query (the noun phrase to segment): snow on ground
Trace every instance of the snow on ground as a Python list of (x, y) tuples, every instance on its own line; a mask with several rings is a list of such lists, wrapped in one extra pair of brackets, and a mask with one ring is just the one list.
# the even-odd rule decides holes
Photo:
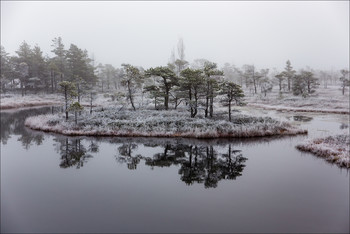
[(79, 117), (78, 124), (75, 124), (73, 116), (66, 122), (63, 113), (52, 115), (43, 115), (26, 118), (25, 125), (33, 129), (54, 132), (69, 135), (120, 136), (136, 136), (159, 137), (182, 137), (205, 138), (232, 137), (250, 137), (280, 135), (291, 135), (308, 133), (307, 131), (296, 127), (288, 123), (278, 121), (268, 117), (256, 117), (244, 115), (234, 115), (231, 123), (221, 116), (214, 119), (207, 119), (202, 116), (194, 118), (190, 118), (188, 112), (184, 110), (172, 110), (166, 111), (144, 110), (132, 111), (115, 108), (108, 108), (101, 111), (96, 111), (91, 114), (83, 114)]
[[(17, 94), (1, 94), (0, 101), (0, 110), (11, 109), (37, 106), (50, 105), (64, 105), (64, 99), (63, 94), (58, 93), (56, 94), (44, 94), (28, 94), (24, 96)], [(112, 102), (111, 98), (107, 97), (103, 94), (97, 94), (94, 98), (92, 103), (93, 107), (100, 106), (105, 106), (114, 105), (116, 102)], [(81, 98), (81, 104), (86, 107), (90, 107), (90, 99), (88, 95), (86, 95)], [(74, 102), (70, 99), (70, 103)], [(76, 99), (73, 100), (76, 101)]]
[(55, 105), (59, 104), (63, 102), (63, 98), (59, 95), (53, 94), (32, 94), (23, 96), (16, 94), (5, 94), (7, 95), (2, 94), (0, 100), (0, 108), (1, 110), (27, 107), (37, 106), (48, 105)]
[(290, 93), (282, 93), (281, 96), (275, 86), (273, 92), (268, 93), (266, 97), (260, 93), (254, 95), (250, 93), (246, 90), (245, 93), (246, 97), (246, 101), (248, 105), (254, 107), (258, 107), (266, 109), (277, 110), (283, 110), (303, 112), (313, 112), (330, 113), (349, 114), (349, 90), (343, 96), (341, 91), (340, 86), (328, 86), (328, 88), (319, 87), (314, 94), (312, 94), (308, 97), (304, 98), (300, 96), (295, 96)]
[(311, 140), (307, 140), (306, 142), (298, 144), (296, 148), (300, 150), (310, 152), (318, 156), (323, 157), (328, 161), (335, 163), (341, 167), (345, 167), (350, 168), (350, 153), (349, 148), (350, 142), (350, 138), (348, 134), (342, 134), (340, 135), (330, 136), (323, 138), (319, 138)]

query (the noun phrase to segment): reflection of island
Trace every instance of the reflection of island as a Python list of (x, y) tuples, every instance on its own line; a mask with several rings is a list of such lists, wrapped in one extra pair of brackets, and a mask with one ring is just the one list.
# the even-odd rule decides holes
[(59, 153), (60, 153), (61, 157), (60, 167), (63, 168), (75, 167), (78, 169), (84, 166), (84, 162), (85, 164), (89, 159), (93, 157), (90, 153), (89, 155), (88, 152), (98, 152), (98, 145), (94, 142), (91, 141), (88, 148), (87, 148), (82, 144), (81, 139), (70, 138), (66, 137), (67, 138), (56, 138), (55, 141), (58, 142), (57, 148)]
[[(162, 148), (162, 152), (156, 153), (152, 156), (145, 156), (133, 153), (138, 147), (138, 145), (134, 143), (123, 143), (118, 147), (119, 155), (115, 156), (118, 162), (127, 164), (128, 169), (136, 169), (141, 160), (145, 160), (145, 165), (152, 167), (169, 167), (173, 165), (177, 165), (181, 168), (178, 171), (182, 181), (189, 185), (196, 183), (203, 183), (206, 188), (215, 188), (220, 180), (233, 180), (242, 175), (242, 172), (245, 166), (245, 162), (248, 158), (243, 157), (240, 150), (233, 150), (231, 144), (221, 145), (220, 150), (216, 150), (214, 146), (209, 144), (191, 144), (177, 143), (173, 144), (169, 142), (162, 144), (144, 144), (145, 147), (155, 148), (156, 147)], [(223, 152), (225, 153), (219, 153), (219, 151)]]
[(28, 149), (32, 143), (39, 145), (43, 143), (44, 137), (43, 133), (39, 132), (35, 132), (24, 127), (24, 122), (27, 117), (37, 115), (56, 112), (60, 109), (56, 107), (44, 107), (40, 108), (35, 108), (27, 109), (16, 111), (1, 111), (1, 119), (0, 138), (2, 144), (7, 144), (7, 140), (13, 135), (17, 135), (21, 136), (18, 139), (22, 144), (25, 149)]

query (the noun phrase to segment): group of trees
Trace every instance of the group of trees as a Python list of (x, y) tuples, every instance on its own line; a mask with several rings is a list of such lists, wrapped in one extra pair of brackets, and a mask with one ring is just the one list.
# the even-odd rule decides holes
[(179, 76), (176, 75), (176, 71), (172, 70), (172, 66), (162, 67), (151, 68), (145, 71), (145, 77), (153, 77), (153, 84), (145, 86), (144, 90), (149, 93), (154, 98), (155, 106), (157, 108), (157, 98), (163, 98), (165, 110), (169, 109), (169, 102), (173, 101), (175, 110), (183, 100), (189, 108), (191, 118), (196, 116), (200, 108), (204, 110), (205, 117), (213, 117), (214, 109), (214, 97), (221, 95), (221, 100), (225, 105), (229, 106), (229, 116), (231, 116), (231, 105), (234, 104), (239, 105), (243, 104), (243, 91), (239, 85), (223, 79), (223, 72), (217, 69), (216, 63), (205, 61), (202, 67), (196, 69), (184, 66), (180, 68)]
[(58, 91), (60, 82), (67, 81), (75, 83), (81, 87), (83, 85), (88, 85), (93, 86), (97, 81), (97, 77), (94, 70), (95, 70), (92, 59), (89, 58), (87, 50), (82, 50), (72, 43), (68, 49), (66, 49), (60, 37), (59, 37), (52, 40), (52, 50), (54, 57), (44, 56), (42, 51), (38, 45), (35, 45), (32, 49), (29, 44), (24, 41), (19, 47), (15, 56), (10, 56), (5, 50), (3, 46), (1, 46), (1, 90), (4, 92), (10, 89), (14, 89), (19, 86), (22, 92), (22, 95), (25, 95), (27, 90), (32, 89), (36, 91), (39, 90), (46, 90), (47, 93), (53, 93)]
[(280, 93), (290, 93), (297, 96), (299, 95), (305, 97), (315, 92), (318, 86), (323, 83), (324, 88), (328, 88), (328, 84), (337, 85), (340, 83), (342, 90), (344, 90), (343, 95), (345, 92), (345, 88), (350, 85), (349, 80), (349, 70), (344, 69), (337, 72), (333, 71), (328, 71), (314, 70), (308, 67), (305, 69), (300, 69), (298, 72), (294, 70), (289, 60), (287, 60), (284, 70), (280, 72), (275, 69), (263, 69), (257, 70), (254, 65), (244, 65), (241, 69), (233, 65), (226, 63), (223, 68), (225, 79), (235, 82), (250, 91), (253, 95), (259, 93), (259, 92), (265, 96), (271, 91), (274, 86), (277, 86)]
[[(82, 108), (80, 104), (82, 95), (89, 93), (91, 107), (94, 93), (98, 91), (112, 93), (113, 97), (119, 96), (127, 99), (133, 109), (136, 110), (135, 99), (137, 93), (142, 95), (147, 94), (154, 102), (155, 109), (163, 109), (167, 110), (173, 106), (175, 110), (182, 103), (188, 107), (191, 117), (195, 117), (201, 109), (206, 117), (213, 117), (214, 109), (214, 100), (218, 100), (229, 109), (229, 119), (231, 119), (231, 105), (242, 105), (244, 95), (242, 90), (243, 86), (254, 95), (260, 93), (266, 96), (276, 84), (280, 93), (287, 92), (306, 97), (314, 92), (321, 79), (325, 87), (336, 75), (323, 71), (314, 71), (309, 68), (296, 72), (293, 68), (290, 61), (286, 61), (286, 66), (281, 73), (276, 70), (262, 69), (258, 70), (254, 65), (244, 65), (241, 69), (233, 65), (226, 63), (222, 69), (218, 69), (217, 64), (204, 59), (195, 59), (192, 64), (185, 60), (185, 48), (183, 40), (179, 39), (177, 46), (177, 58), (175, 54), (175, 49), (172, 50), (167, 66), (160, 66), (147, 69), (123, 63), (119, 69), (110, 64), (99, 64), (95, 67), (95, 61), (88, 56), (88, 52), (72, 44), (66, 50), (61, 37), (52, 39), (52, 57), (44, 56), (39, 46), (32, 47), (24, 41), (19, 47), (15, 56), (10, 56), (1, 45), (1, 91), (20, 89), (24, 96), (28, 90), (42, 90), (48, 93), (63, 92), (65, 99), (66, 118), (68, 118), (68, 111), (80, 112)], [(341, 77), (337, 77), (344, 95), (346, 87), (350, 85), (348, 70), (341, 70)], [(72, 103), (73, 98), (77, 98), (77, 102)]]

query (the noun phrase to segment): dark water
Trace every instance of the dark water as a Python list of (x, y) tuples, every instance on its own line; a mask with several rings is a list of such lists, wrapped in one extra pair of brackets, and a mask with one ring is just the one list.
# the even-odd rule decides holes
[[(315, 232), (332, 233), (349, 231), (349, 171), (342, 169), (308, 153), (302, 153), (295, 149), (295, 144), (308, 136), (241, 139), (208, 140), (157, 138), (100, 138), (70, 137), (33, 131), (22, 126), (26, 116), (57, 111), (50, 107), (36, 109), (1, 113), (1, 232), (161, 232)], [(307, 127), (314, 130), (309, 135), (325, 134), (330, 131), (339, 131), (341, 124), (337, 119), (315, 117), (302, 123)], [(301, 121), (299, 117), (293, 121)]]

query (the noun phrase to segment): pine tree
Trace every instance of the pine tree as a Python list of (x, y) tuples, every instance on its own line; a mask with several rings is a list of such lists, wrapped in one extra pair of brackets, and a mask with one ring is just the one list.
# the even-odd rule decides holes
[(188, 102), (190, 108), (191, 118), (194, 118), (198, 112), (199, 102), (199, 98), (204, 95), (205, 91), (205, 78), (203, 74), (202, 70), (197, 69), (195, 70), (188, 68), (181, 72), (180, 82), (179, 83), (180, 89), (183, 93), (183, 95), (187, 101), (187, 104)]
[(169, 106), (169, 100), (170, 92), (173, 86), (176, 85), (176, 75), (170, 68), (166, 67), (158, 67), (154, 68), (151, 68), (145, 71), (145, 76), (148, 77), (154, 76), (155, 77), (159, 77), (160, 79), (157, 86), (158, 86), (160, 92), (164, 98), (164, 106), (165, 110), (168, 110)]
[(223, 72), (217, 69), (217, 64), (212, 62), (205, 62), (203, 71), (206, 78), (206, 98), (205, 113), (205, 117), (209, 117), (207, 116), (213, 117), (213, 112), (214, 112), (213, 108), (214, 98), (217, 94), (219, 77), (224, 76)]
[(129, 64), (122, 64), (122, 66), (124, 70), (124, 75), (122, 78), (121, 84), (125, 87), (127, 88), (128, 95), (127, 96), (134, 110), (136, 110), (134, 103), (134, 95), (136, 91), (136, 88), (140, 87), (140, 84), (142, 79), (142, 75), (139, 69)]
[(291, 63), (288, 59), (286, 63), (285, 71), (282, 72), (283, 76), (287, 78), (288, 90), (289, 91), (291, 91), (292, 87), (291, 88), (293, 78), (296, 72), (291, 65)]
[(310, 94), (314, 93), (317, 86), (319, 85), (317, 81), (317, 78), (315, 78), (313, 73), (310, 71), (301, 70), (300, 74), (294, 75), (292, 81), (293, 81), (292, 86), (293, 84), (292, 90), (294, 95), (301, 95), (304, 97), (308, 96)]
[(59, 84), (64, 95), (65, 101), (65, 108), (66, 120), (68, 120), (68, 111), (69, 111), (68, 107), (68, 103), (71, 98), (76, 96), (77, 95), (76, 91), (76, 87), (75, 87), (74, 83), (67, 81), (62, 81), (64, 82), (60, 82)]
[(231, 122), (231, 107), (234, 101), (236, 105), (243, 105), (244, 103), (243, 101), (244, 93), (240, 85), (238, 85), (233, 82), (227, 81), (223, 81), (225, 82), (220, 83), (220, 89), (221, 87), (220, 94), (224, 96), (222, 100), (219, 102), (223, 103), (223, 105), (228, 107), (229, 122), (230, 120)]
[(349, 71), (345, 69), (343, 69), (340, 71), (342, 75), (340, 78), (342, 90), (342, 93), (344, 96), (345, 92), (345, 87), (350, 86)]
[(54, 43), (50, 46), (54, 48), (50, 51), (52, 52), (56, 55), (53, 59), (53, 61), (58, 69), (58, 71), (60, 75), (60, 81), (63, 81), (65, 76), (67, 72), (66, 70), (67, 68), (66, 54), (67, 52), (64, 47), (61, 36), (57, 38), (55, 38), (51, 41)]

